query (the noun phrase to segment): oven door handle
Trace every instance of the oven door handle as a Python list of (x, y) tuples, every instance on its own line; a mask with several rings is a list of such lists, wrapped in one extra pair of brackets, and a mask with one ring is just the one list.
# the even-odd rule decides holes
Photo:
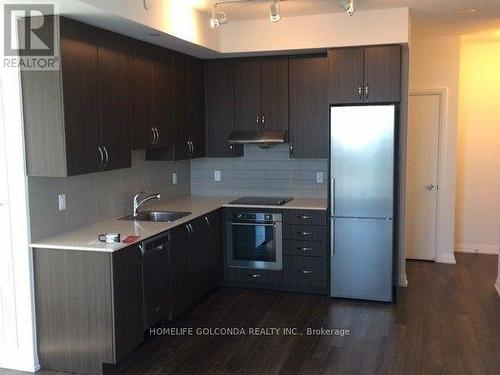
[(272, 227), (276, 226), (276, 223), (245, 223), (231, 222), (231, 225), (236, 226), (267, 226)]

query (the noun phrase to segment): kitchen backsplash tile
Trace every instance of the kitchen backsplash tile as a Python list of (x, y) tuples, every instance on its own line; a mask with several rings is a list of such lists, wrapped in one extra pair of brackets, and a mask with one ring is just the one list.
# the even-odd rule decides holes
[[(217, 196), (230, 195), (234, 196), (253, 195), (261, 196), (268, 195), (278, 196), (283, 195), (306, 198), (327, 198), (327, 178), (328, 164), (326, 159), (308, 160), (290, 159), (288, 145), (279, 145), (266, 149), (262, 149), (255, 145), (245, 145), (244, 157), (229, 159), (206, 158), (191, 160), (191, 195)], [(221, 170), (221, 181), (214, 181), (214, 170)], [(323, 172), (323, 183), (316, 183), (317, 172)]]
[[(30, 208), (31, 240), (36, 241), (91, 224), (97, 221), (128, 214), (132, 211), (132, 200), (135, 193), (145, 190), (149, 190), (162, 193), (164, 199), (171, 199), (188, 194), (191, 188), (190, 161), (172, 162), (155, 162), (145, 161), (145, 151), (133, 151), (132, 156), (132, 168), (64, 178), (52, 178), (28, 177)], [(58, 211), (58, 194), (66, 194), (66, 210)], [(172, 176), (173, 172), (177, 173), (177, 185), (172, 184)]]

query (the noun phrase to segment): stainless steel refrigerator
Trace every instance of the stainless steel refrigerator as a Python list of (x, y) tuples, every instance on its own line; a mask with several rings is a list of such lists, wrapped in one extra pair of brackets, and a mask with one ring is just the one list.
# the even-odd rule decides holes
[(394, 247), (393, 234), (394, 230), (395, 144), (396, 105), (364, 105), (360, 106), (331, 106), (330, 159), (331, 262), (330, 294), (334, 297), (393, 302), (393, 267)]

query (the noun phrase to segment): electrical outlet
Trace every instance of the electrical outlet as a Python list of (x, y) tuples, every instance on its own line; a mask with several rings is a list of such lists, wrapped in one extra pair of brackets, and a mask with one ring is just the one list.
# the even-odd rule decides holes
[(67, 210), (66, 209), (66, 198), (65, 194), (59, 194), (58, 197), (58, 203), (59, 211)]
[(214, 173), (214, 180), (217, 181), (221, 181), (221, 171), (219, 170), (215, 170)]
[(172, 175), (172, 182), (175, 186), (177, 183), (177, 173), (174, 172)]
[(322, 172), (317, 172), (316, 177), (316, 182), (319, 183), (323, 183), (324, 181), (324, 173)]

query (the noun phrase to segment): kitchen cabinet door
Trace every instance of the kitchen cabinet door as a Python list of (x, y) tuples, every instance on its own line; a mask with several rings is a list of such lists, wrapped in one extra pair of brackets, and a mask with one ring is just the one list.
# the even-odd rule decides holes
[(173, 146), (173, 139), (171, 135), (173, 134), (172, 118), (173, 114), (172, 97), (173, 93), (172, 70), (172, 57), (169, 52), (161, 48), (155, 48), (152, 77), (152, 82), (153, 98), (152, 102), (154, 115), (153, 124), (157, 132), (157, 138), (154, 143), (147, 148), (154, 148), (170, 150)]
[(231, 133), (234, 129), (234, 91), (233, 60), (229, 59), (205, 60), (205, 104), (206, 152), (206, 157), (234, 157), (243, 155), (243, 147), (240, 145), (230, 145), (227, 141)]
[(199, 218), (189, 223), (192, 229), (188, 239), (189, 246), (189, 272), (190, 294), (190, 302), (193, 303), (199, 301), (203, 296), (207, 290), (207, 250), (209, 245), (207, 241), (207, 233), (203, 218)]
[(152, 47), (145, 43), (134, 41), (131, 49), (130, 62), (130, 73), (129, 78), (130, 82), (131, 104), (132, 131), (131, 132), (133, 139), (133, 149), (147, 149), (153, 146), (155, 139), (154, 126), (153, 91), (152, 87), (153, 73), (153, 57)]
[(309, 56), (289, 57), (289, 101), (289, 134), (290, 158), (328, 158), (329, 114), (329, 108), (327, 96), (328, 80), (328, 62), (326, 56)]
[(130, 126), (131, 122), (129, 77), (130, 71), (126, 45), (126, 41), (123, 37), (113, 33), (99, 30), (98, 45), (98, 60), (100, 100), (101, 132), (100, 144), (104, 151), (105, 157), (102, 169), (108, 170), (131, 167), (131, 147)]
[(98, 172), (100, 164), (98, 148), (100, 137), (100, 114), (99, 91), (98, 58), (96, 42), (97, 36), (95, 29), (83, 24), (61, 17), (61, 49), (63, 93), (67, 176)]
[(208, 236), (207, 241), (208, 249), (207, 253), (208, 257), (207, 266), (207, 291), (213, 290), (222, 279), (223, 273), (223, 228), (221, 211), (217, 210), (207, 215), (208, 222), (206, 219), (207, 231)]
[(170, 319), (173, 319), (189, 307), (190, 303), (189, 269), (189, 232), (186, 224), (181, 226), (177, 227), (172, 231), (172, 240), (170, 252), (170, 282), (171, 310)]
[(204, 95), (203, 62), (200, 60), (193, 58), (188, 58), (188, 82), (189, 134), (189, 140), (191, 143), (192, 148), (190, 156), (192, 158), (199, 158), (205, 156), (205, 140), (204, 117)]
[(378, 46), (376, 47), (369, 47), (365, 48), (364, 57), (364, 89), (365, 101), (371, 103), (394, 102), (399, 102), (400, 98), (401, 72), (401, 46)]
[(174, 144), (174, 160), (184, 160), (190, 158), (189, 145), (189, 129), (188, 106), (188, 77), (187, 56), (176, 53), (173, 56), (173, 117), (174, 135), (175, 139)]
[(330, 104), (351, 104), (363, 102), (363, 84), (364, 80), (363, 73), (363, 64), (364, 48), (339, 48), (337, 49), (332, 49), (328, 51), (329, 77), (329, 100)]
[(288, 130), (289, 80), (288, 56), (280, 56), (278, 57), (263, 57), (261, 60), (261, 117), (261, 125), (266, 130)]
[(132, 246), (112, 253), (112, 277), (114, 312), (114, 338), (115, 362), (119, 361), (143, 342), (143, 318), (142, 257), (141, 252), (138, 246)]
[(243, 58), (234, 60), (234, 92), (235, 130), (245, 131), (249, 131), (261, 129), (262, 124), (260, 120), (261, 112), (260, 104), (261, 102), (261, 92), (260, 77), (261, 71), (260, 62), (260, 58)]

